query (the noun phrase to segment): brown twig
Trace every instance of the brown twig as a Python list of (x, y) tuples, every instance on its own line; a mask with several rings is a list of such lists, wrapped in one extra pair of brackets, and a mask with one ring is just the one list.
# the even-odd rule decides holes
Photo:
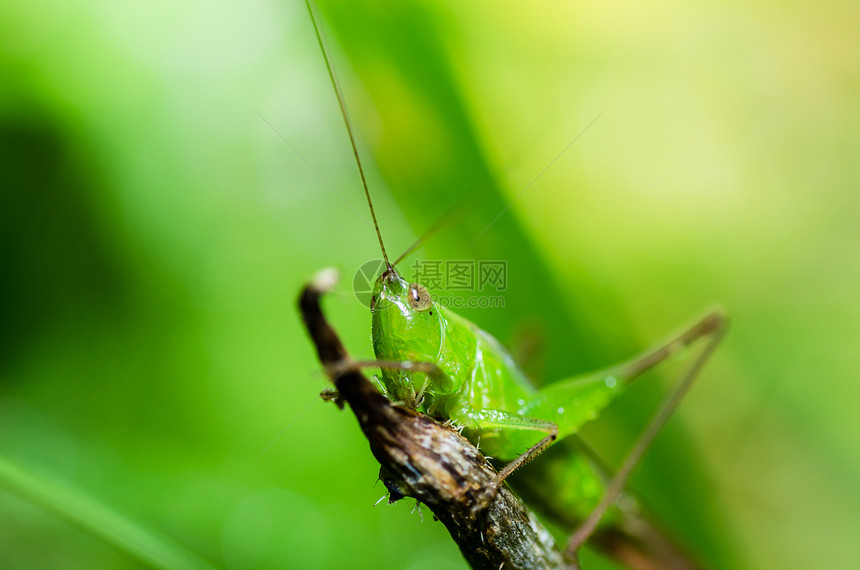
[(338, 276), (331, 270), (322, 273), (303, 289), (299, 299), (299, 308), (320, 360), (343, 401), (349, 404), (369, 442), (372, 453), (382, 466), (381, 473), (394, 501), (407, 495), (425, 504), (446, 527), (473, 569), (553, 569), (568, 568), (549, 533), (523, 503), (504, 485), (487, 507), (487, 492), (496, 476), (496, 470), (471, 443), (455, 431), (445, 427), (427, 416), (393, 404), (355, 367), (349, 368), (350, 359), (337, 335), (327, 322), (320, 308), (320, 297), (333, 286)]

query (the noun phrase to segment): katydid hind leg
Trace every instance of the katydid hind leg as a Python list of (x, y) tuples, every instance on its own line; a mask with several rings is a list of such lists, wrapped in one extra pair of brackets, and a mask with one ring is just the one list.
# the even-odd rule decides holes
[(615, 368), (619, 371), (634, 377), (667, 359), (681, 349), (700, 339), (708, 339), (707, 343), (689, 366), (681, 374), (673, 387), (666, 396), (645, 429), (626, 456), (617, 472), (611, 478), (600, 502), (572, 536), (567, 545), (566, 554), (574, 560), (576, 551), (594, 534), (602, 517), (620, 495), (630, 476), (657, 435), (681, 401), (725, 334), (727, 321), (721, 312), (713, 311), (694, 325), (669, 341), (639, 358)]
[(554, 382), (543, 387), (519, 412), (526, 415), (552, 420), (559, 425), (559, 437), (563, 438), (578, 432), (583, 425), (593, 420), (615, 399), (622, 393), (627, 386), (642, 374), (698, 340), (710, 336), (721, 318), (718, 313), (714, 312), (666, 342), (631, 360), (602, 370)]

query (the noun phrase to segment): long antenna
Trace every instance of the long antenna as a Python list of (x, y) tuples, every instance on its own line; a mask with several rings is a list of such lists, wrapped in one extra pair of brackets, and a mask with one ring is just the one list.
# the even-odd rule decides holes
[(352, 129), (343, 96), (332, 67), (328, 53), (324, 43), (322, 37), (317, 21), (314, 10), (311, 5), (310, 0), (305, 0), (306, 5), (311, 18), (316, 36), (324, 58), (327, 70), (337, 97), (341, 112), (344, 119), (352, 148), (372, 217), (373, 223), (387, 268), (393, 270), (393, 265), (389, 262), (370, 195), (368, 187)]

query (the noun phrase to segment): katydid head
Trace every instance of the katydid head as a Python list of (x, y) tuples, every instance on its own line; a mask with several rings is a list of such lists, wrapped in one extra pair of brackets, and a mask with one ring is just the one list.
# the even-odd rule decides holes
[[(418, 283), (411, 283), (400, 277), (393, 267), (385, 271), (375, 283), (371, 304), (372, 320), (372, 341), (377, 360), (424, 363), (432, 363), (436, 361), (442, 348), (443, 332), (441, 317), (428, 290)], [(429, 380), (425, 372), (383, 369), (383, 383), (391, 399), (403, 402), (412, 407), (419, 407)]]

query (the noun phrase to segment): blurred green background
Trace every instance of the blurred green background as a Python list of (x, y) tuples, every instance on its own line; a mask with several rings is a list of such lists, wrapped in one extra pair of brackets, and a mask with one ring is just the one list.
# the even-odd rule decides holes
[[(417, 259), (504, 259), (510, 278), (504, 309), (462, 311), (511, 346), (536, 337), (545, 348), (529, 369), (543, 381), (610, 364), (655, 343), (719, 302), (734, 319), (728, 338), (638, 472), (632, 484), (667, 527), (713, 568), (848, 568), (860, 562), (860, 445), (858, 353), (860, 269), (860, 3), (834, 0), (822, 3), (774, 2), (345, 2), (321, 2), (325, 31), (348, 102), (386, 241), (395, 256), (467, 193), (479, 198), (418, 254)], [(377, 469), (353, 417), (317, 399), (326, 384), (293, 304), (302, 283), (323, 266), (338, 266), (346, 277), (326, 309), (354, 355), (370, 356), (369, 315), (349, 291), (352, 273), (378, 253), (344, 129), (304, 5), (300, 2), (47, 2), (0, 4), (0, 459), (23, 470), (25, 482), (78, 491), (227, 568), (461, 568), (465, 565), (441, 525), (410, 512), (414, 503), (372, 507), (385, 490), (375, 482)], [(5, 482), (0, 488), (0, 568), (137, 568), (142, 562), (36, 506)], [(671, 379), (672, 366), (635, 387), (586, 432), (602, 453), (617, 464)], [(598, 115), (599, 119), (535, 182), (537, 176)], [(612, 568), (592, 555), (586, 568)], [(510, 203), (512, 209), (480, 233)]]

